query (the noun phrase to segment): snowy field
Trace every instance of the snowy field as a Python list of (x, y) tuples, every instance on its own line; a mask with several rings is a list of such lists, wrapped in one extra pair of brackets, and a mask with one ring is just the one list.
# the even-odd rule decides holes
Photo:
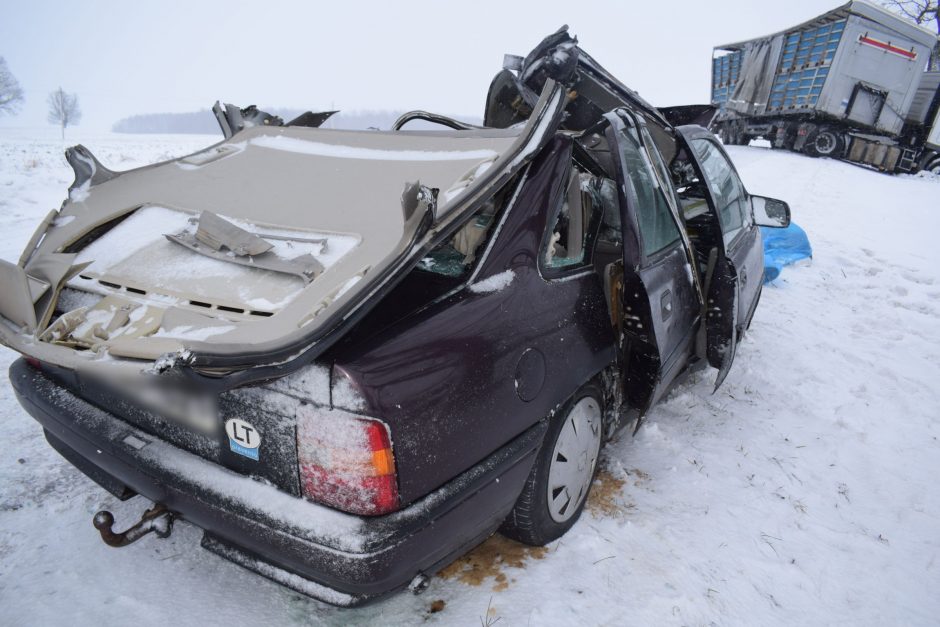
[[(5, 375), (0, 382), (0, 422), (6, 454), (0, 460), (0, 623), (12, 625), (299, 625), (303, 624), (606, 625), (929, 625), (940, 621), (940, 249), (940, 178), (886, 176), (836, 161), (811, 159), (758, 147), (729, 149), (749, 190), (789, 200), (795, 221), (805, 228), (816, 251), (812, 265), (788, 269), (766, 289), (749, 334), (723, 387), (712, 396), (713, 370), (686, 384), (652, 412), (635, 439), (623, 434), (607, 448), (604, 466), (585, 515), (568, 535), (544, 549), (528, 549), (496, 537), (437, 577), (422, 596), (403, 593), (365, 609), (337, 610), (290, 591), (199, 549), (200, 531), (180, 522), (169, 539), (148, 538), (121, 550), (105, 547), (90, 523), (101, 507), (113, 510), (122, 529), (148, 505), (139, 498), (120, 504), (65, 462), (45, 443), (38, 425), (18, 406)], [(72, 178), (59, 139), (36, 141), (27, 133), (0, 129), (0, 257), (15, 261), (38, 221), (61, 201)], [(124, 169), (184, 154), (217, 140), (211, 136), (75, 136), (68, 143), (83, 142), (111, 169)], [(0, 348), (3, 371), (16, 356)]]

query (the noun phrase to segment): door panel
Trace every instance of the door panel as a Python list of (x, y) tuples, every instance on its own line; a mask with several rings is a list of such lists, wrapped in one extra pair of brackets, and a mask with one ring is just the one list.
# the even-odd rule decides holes
[(651, 320), (664, 374), (672, 372), (675, 368), (676, 362), (684, 361), (691, 338), (691, 332), (699, 309), (697, 300), (688, 277), (686, 256), (678, 242), (663, 254), (639, 269), (638, 275), (646, 289), (650, 303)]
[(717, 390), (729, 372), (736, 352), (739, 305), (739, 297), (738, 280), (733, 263), (717, 249), (713, 249), (707, 273), (707, 303), (704, 324), (706, 336), (706, 357), (709, 364), (719, 370), (714, 389)]
[(670, 191), (671, 181), (661, 181), (653, 165), (659, 155), (652, 143), (643, 141), (642, 121), (621, 110), (620, 115), (608, 114), (608, 141), (615, 151), (621, 199), (621, 220), (625, 241), (632, 239), (638, 242), (636, 249), (624, 247), (625, 288), (624, 293), (624, 331), (628, 341), (630, 366), (627, 370), (625, 385), (632, 404), (643, 412), (659, 397), (686, 363), (693, 349), (695, 328), (700, 314), (700, 302), (690, 263), (691, 254), (676, 219), (678, 208)]
[(733, 243), (728, 255), (737, 271), (739, 299), (737, 310), (738, 322), (738, 330), (743, 331), (753, 310), (763, 279), (763, 247), (759, 228), (751, 225)]
[(709, 214), (720, 229), (721, 237), (715, 241), (706, 276), (707, 307), (705, 324), (706, 354), (709, 364), (719, 369), (716, 389), (724, 379), (732, 363), (739, 334), (745, 326), (756, 302), (763, 277), (763, 252), (759, 229), (754, 223), (749, 197), (730, 159), (712, 134), (700, 127), (688, 126), (677, 129), (684, 140), (699, 177), (704, 180)]

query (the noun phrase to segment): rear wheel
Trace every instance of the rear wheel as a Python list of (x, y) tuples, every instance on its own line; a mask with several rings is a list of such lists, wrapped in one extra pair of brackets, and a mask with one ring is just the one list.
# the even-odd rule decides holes
[(807, 154), (816, 157), (832, 157), (836, 158), (841, 156), (844, 146), (844, 142), (841, 134), (829, 128), (823, 128), (807, 139), (804, 149)]
[(516, 504), (500, 529), (501, 534), (529, 545), (541, 546), (563, 535), (579, 518), (597, 471), (603, 431), (603, 396), (597, 386), (590, 384), (581, 388), (552, 419), (530, 474)]

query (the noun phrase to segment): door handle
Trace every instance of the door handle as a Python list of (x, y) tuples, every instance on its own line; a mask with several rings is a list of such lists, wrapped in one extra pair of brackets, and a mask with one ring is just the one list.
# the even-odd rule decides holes
[(667, 320), (671, 316), (673, 307), (672, 304), (672, 299), (671, 290), (667, 290), (662, 294), (661, 301), (661, 316), (663, 321)]

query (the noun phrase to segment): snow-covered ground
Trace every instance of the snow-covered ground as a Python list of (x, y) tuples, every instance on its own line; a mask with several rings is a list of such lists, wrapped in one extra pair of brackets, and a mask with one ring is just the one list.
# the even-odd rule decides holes
[[(750, 332), (723, 387), (712, 396), (713, 371), (699, 376), (653, 410), (635, 438), (623, 434), (606, 449), (606, 461), (585, 515), (568, 535), (544, 549), (532, 550), (496, 537), (437, 577), (421, 597), (403, 593), (370, 607), (340, 611), (290, 591), (199, 549), (200, 531), (180, 522), (169, 539), (147, 538), (120, 551), (104, 546), (92, 526), (91, 516), (102, 507), (115, 511), (121, 528), (146, 507), (140, 498), (120, 504), (65, 462), (45, 443), (39, 427), (17, 404), (5, 376), (0, 380), (0, 422), (6, 454), (0, 458), (0, 623), (20, 625), (78, 624), (199, 625), (388, 624), (613, 625), (794, 624), (927, 625), (940, 621), (940, 249), (940, 178), (887, 176), (835, 161), (813, 159), (757, 147), (729, 149), (749, 190), (789, 200), (795, 221), (805, 228), (816, 251), (812, 265), (787, 269), (764, 293)], [(66, 144), (0, 129), (0, 256), (15, 261), (38, 221), (61, 201), (73, 177), (61, 154)], [(215, 137), (107, 136), (70, 138), (85, 143), (109, 168), (124, 169), (196, 150)], [(15, 356), (2, 348), (0, 366), (4, 371)]]

